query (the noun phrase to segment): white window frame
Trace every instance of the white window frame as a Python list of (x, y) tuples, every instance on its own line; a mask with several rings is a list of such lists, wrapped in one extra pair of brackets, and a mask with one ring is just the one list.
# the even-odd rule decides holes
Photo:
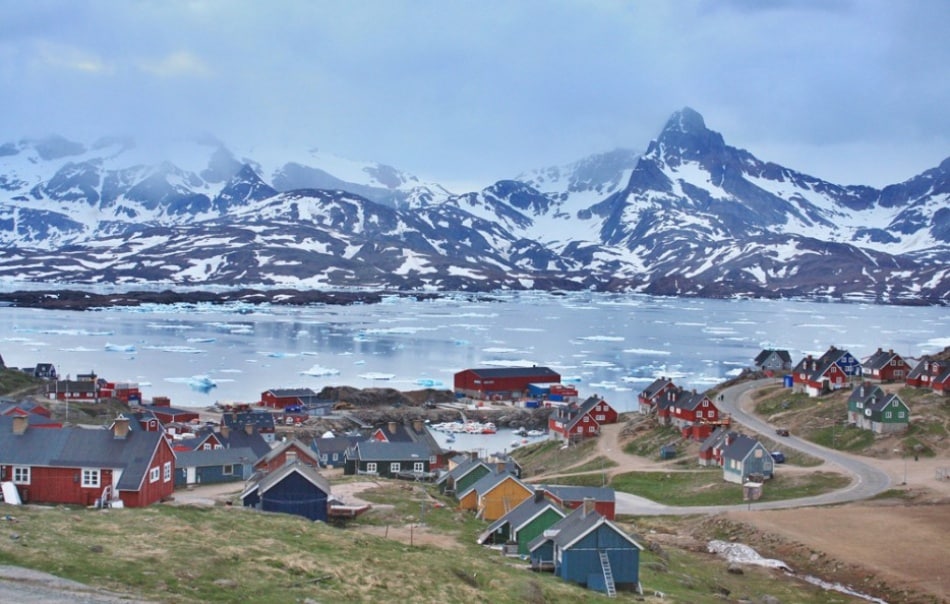
[(414, 462), (413, 469), (414, 472), (424, 472), (424, 466), (425, 466), (424, 462)]
[(31, 480), (31, 467), (27, 466), (13, 466), (13, 483), (19, 485), (29, 485)]
[(401, 463), (399, 462), (391, 462), (390, 465), (390, 473), (396, 473), (401, 471)]
[(225, 475), (233, 475), (234, 473), (234, 464), (227, 464), (222, 466), (222, 474)]
[(83, 468), (81, 471), (81, 486), (84, 488), (98, 488), (101, 483), (101, 470), (92, 468)]
[(377, 463), (373, 462), (368, 462), (366, 465), (366, 472), (371, 473), (376, 473), (377, 471)]
[(163, 468), (163, 481), (168, 482), (172, 480), (172, 466), (170, 461), (164, 463)]
[(153, 483), (158, 481), (160, 477), (160, 468), (157, 466), (149, 469), (149, 483)]

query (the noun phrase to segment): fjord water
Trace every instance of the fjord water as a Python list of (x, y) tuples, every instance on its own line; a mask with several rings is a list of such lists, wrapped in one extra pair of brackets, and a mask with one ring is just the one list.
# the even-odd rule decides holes
[(787, 348), (795, 361), (807, 354), (822, 354), (831, 344), (864, 358), (883, 346), (912, 359), (950, 347), (950, 313), (947, 308), (756, 300), (713, 300), (591, 294), (558, 295), (529, 293), (476, 298), (459, 295), (424, 301), (393, 297), (380, 304), (343, 306), (211, 305), (146, 306), (81, 312), (0, 307), (0, 354), (8, 367), (30, 366), (51, 361), (62, 376), (92, 372), (111, 381), (139, 382), (145, 399), (167, 395), (175, 406), (204, 407), (217, 402), (258, 402), (261, 392), (274, 388), (309, 387), (317, 391), (325, 386), (390, 387), (406, 391), (427, 387), (452, 388), (453, 373), (472, 366), (545, 365), (557, 371), (583, 395), (600, 394), (622, 411), (635, 409), (637, 392), (658, 376), (672, 377), (677, 384), (702, 391), (750, 366), (761, 348)]

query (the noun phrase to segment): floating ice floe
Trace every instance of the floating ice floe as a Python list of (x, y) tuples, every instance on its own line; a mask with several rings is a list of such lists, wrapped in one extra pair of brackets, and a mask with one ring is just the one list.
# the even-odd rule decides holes
[(83, 352), (96, 352), (99, 350), (87, 347), (79, 346), (71, 348), (66, 348), (60, 349), (64, 352), (82, 353)]
[(196, 375), (185, 378), (165, 378), (165, 381), (173, 383), (182, 383), (187, 385), (191, 390), (202, 393), (207, 393), (217, 387), (217, 383), (209, 377), (205, 375)]
[(668, 356), (671, 354), (670, 351), (650, 349), (636, 348), (632, 348), (630, 349), (625, 349), (621, 352), (629, 354), (636, 354), (654, 356)]
[(167, 346), (149, 346), (147, 349), (173, 353), (196, 354), (201, 354), (207, 352), (204, 350), (187, 346), (180, 346), (171, 345)]
[(303, 375), (307, 375), (313, 377), (321, 377), (335, 375), (339, 375), (340, 371), (336, 369), (324, 367), (317, 364), (308, 369), (300, 372)]
[(106, 343), (105, 350), (111, 352), (120, 352), (127, 353), (136, 351), (136, 346), (129, 344), (130, 345), (125, 345)]
[(419, 378), (413, 382), (417, 385), (426, 388), (440, 388), (444, 386), (444, 382), (440, 380), (427, 378)]
[(625, 338), (621, 336), (590, 335), (592, 336), (583, 336), (578, 338), (578, 340), (586, 341), (599, 342), (621, 342), (625, 340)]
[(188, 343), (212, 343), (216, 341), (216, 339), (211, 337), (195, 337), (189, 338), (187, 340)]
[(380, 381), (392, 380), (395, 376), (395, 374), (387, 373), (369, 372), (367, 373), (359, 374), (358, 377), (369, 380)]

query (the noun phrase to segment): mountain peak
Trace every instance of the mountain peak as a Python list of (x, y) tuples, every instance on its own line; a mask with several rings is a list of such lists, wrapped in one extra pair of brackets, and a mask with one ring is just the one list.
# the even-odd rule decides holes
[(653, 142), (648, 150), (647, 154), (657, 151), (661, 152), (668, 162), (675, 164), (681, 159), (694, 159), (722, 152), (726, 146), (720, 134), (707, 128), (702, 116), (693, 109), (686, 107), (671, 116), (657, 140)]
[(706, 132), (707, 130), (704, 120), (701, 114), (689, 107), (685, 107), (678, 111), (674, 112), (667, 122), (664, 128), (664, 132), (671, 131), (687, 134), (697, 134)]

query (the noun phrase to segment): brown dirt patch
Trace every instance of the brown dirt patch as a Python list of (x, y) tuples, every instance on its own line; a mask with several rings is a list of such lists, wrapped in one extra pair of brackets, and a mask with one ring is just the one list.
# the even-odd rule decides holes
[(950, 597), (950, 573), (946, 564), (950, 550), (946, 538), (950, 533), (950, 502), (922, 505), (907, 505), (902, 502), (885, 502), (855, 504), (832, 508), (729, 512), (724, 518), (750, 526), (763, 533), (756, 537), (761, 555), (783, 559), (798, 572), (809, 573), (830, 581), (838, 581), (859, 591), (882, 597), (890, 602), (947, 602)]

